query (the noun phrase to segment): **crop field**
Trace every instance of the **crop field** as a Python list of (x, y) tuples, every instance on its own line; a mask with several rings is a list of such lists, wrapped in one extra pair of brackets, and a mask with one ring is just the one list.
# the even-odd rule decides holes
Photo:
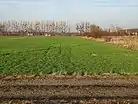
[(65, 37), (67, 36), (59, 37), (42, 37), (38, 36), (30, 37), (17, 37), (13, 36), (9, 37), (2, 37), (1, 35), (0, 40), (0, 74), (4, 75), (23, 74), (36, 74), (40, 75), (45, 74), (70, 74), (68, 75), (77, 74), (92, 74), (111, 73), (126, 74), (128, 73), (133, 74), (137, 74), (138, 72), (138, 52), (136, 51), (131, 50), (123, 48), (120, 48), (114, 45), (89, 40), (79, 37)]

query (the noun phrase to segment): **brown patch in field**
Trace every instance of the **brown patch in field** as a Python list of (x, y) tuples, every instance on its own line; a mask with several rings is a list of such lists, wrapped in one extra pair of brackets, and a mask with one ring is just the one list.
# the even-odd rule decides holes
[(95, 41), (103, 42), (116, 45), (121, 47), (135, 50), (138, 50), (138, 36), (104, 36), (100, 38), (84, 37), (87, 39)]
[(71, 100), (73, 101), (69, 100), (48, 100), (50, 101), (46, 100), (35, 100), (29, 101), (21, 100), (17, 100), (5, 101), (1, 101), (2, 104), (137, 104), (138, 102), (138, 100), (122, 100), (118, 99), (108, 100), (104, 100), (93, 99), (89, 100), (78, 100), (80, 101), (76, 100)]
[(119, 37), (111, 37), (112, 39), (109, 43), (113, 44), (126, 48), (136, 50), (138, 50), (138, 36), (119, 36), (121, 37), (117, 36)]
[(31, 79), (48, 79), (46, 78), (51, 79), (51, 78), (54, 79), (66, 79), (64, 80), (69, 79), (76, 79), (80, 80), (85, 79), (98, 79), (96, 80), (103, 79), (127, 79), (125, 78), (129, 79), (137, 77), (136, 75), (128, 74), (124, 75), (120, 75), (115, 73), (114, 74), (110, 73), (104, 73), (99, 75), (95, 74), (96, 75), (92, 74), (94, 75), (82, 75), (84, 76), (80, 75), (76, 75), (78, 74), (72, 75), (54, 75), (50, 74), (44, 75), (18, 75), (4, 76), (0, 76), (0, 81), (3, 80), (10, 80), (8, 81), (12, 80), (16, 80)]
[[(65, 104), (72, 102), (78, 102), (78, 104), (107, 104), (113, 104), (117, 102), (119, 102), (122, 104), (128, 104), (125, 102), (134, 102), (136, 98), (137, 100), (138, 98), (138, 76), (127, 76), (111, 75), (107, 73), (106, 73), (102, 75), (88, 76), (64, 76), (56, 75), (50, 76), (52, 75), (40, 76), (33, 76), (29, 77), (27, 76), (23, 76), (19, 78), (14, 76), (14, 80), (10, 77), (5, 79), (5, 77), (1, 78), (0, 81), (0, 99), (6, 100), (10, 99), (11, 100), (12, 99), (13, 101), (10, 102), (10, 104), (38, 104), (44, 101), (40, 101), (44, 99), (45, 99), (44, 102), (54, 102), (56, 101), (51, 99), (57, 99), (58, 102), (67, 103)], [(14, 100), (24, 100), (25, 101), (16, 101)]]

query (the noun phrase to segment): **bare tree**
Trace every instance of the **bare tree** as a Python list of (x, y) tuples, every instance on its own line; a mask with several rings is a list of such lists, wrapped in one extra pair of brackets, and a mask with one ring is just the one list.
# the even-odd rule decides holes
[(81, 35), (86, 31), (86, 27), (85, 24), (86, 26), (85, 22), (81, 22), (83, 23), (78, 23), (76, 24), (76, 28), (77, 32)]

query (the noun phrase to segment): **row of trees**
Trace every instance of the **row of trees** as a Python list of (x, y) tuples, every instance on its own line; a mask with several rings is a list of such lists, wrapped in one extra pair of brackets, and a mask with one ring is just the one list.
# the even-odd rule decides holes
[(113, 26), (112, 24), (111, 28), (105, 30), (100, 27), (100, 26), (95, 24), (91, 24), (88, 22), (83, 22), (81, 23), (76, 25), (76, 29), (80, 35), (91, 37), (99, 38), (103, 36), (117, 36), (132, 35), (137, 35), (137, 33), (133, 33), (132, 31), (128, 31), (125, 29), (121, 28), (117, 26)]
[(30, 33), (32, 33), (38, 35), (42, 35), (46, 33), (54, 34), (55, 33), (70, 33), (70, 26), (67, 22), (63, 21), (1, 21), (0, 24), (0, 30), (3, 34), (7, 35), (5, 34), (9, 35), (14, 34), (20, 34), (24, 35)]
[(102, 29), (100, 26), (94, 24), (90, 24), (90, 22), (85, 22), (77, 23), (75, 28), (76, 32), (75, 31), (71, 31), (71, 27), (69, 23), (66, 21), (54, 21), (49, 20), (45, 21), (0, 21), (0, 34), (3, 35), (25, 35), (29, 34), (38, 35), (43, 35), (47, 34), (54, 35), (69, 35), (73, 34), (76, 35), (91, 36), (96, 38), (97, 37), (106, 36), (113, 35), (111, 36), (122, 35), (126, 35), (131, 34), (127, 31), (126, 31), (119, 27), (113, 27), (107, 30)]

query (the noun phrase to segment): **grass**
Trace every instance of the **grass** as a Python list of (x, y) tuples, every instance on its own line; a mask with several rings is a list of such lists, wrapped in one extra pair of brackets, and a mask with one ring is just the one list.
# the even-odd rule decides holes
[(35, 36), (37, 37), (26, 37), (22, 38), (18, 37), (0, 37), (0, 74), (4, 75), (21, 74), (50, 74), (54, 73), (63, 74), (68, 74), (77, 73), (82, 74), (86, 73), (90, 74), (109, 73), (129, 73), (134, 74), (138, 73), (138, 52), (131, 50), (130, 50), (123, 48), (119, 48), (116, 46), (110, 44), (106, 44), (99, 42), (89, 40), (77, 37), (39, 37)]
[[(110, 43), (121, 46), (122, 47), (123, 47), (134, 50), (138, 50), (138, 36), (116, 36), (118, 37), (111, 36), (112, 40), (108, 42)], [(106, 38), (106, 37), (105, 36), (105, 38)]]

